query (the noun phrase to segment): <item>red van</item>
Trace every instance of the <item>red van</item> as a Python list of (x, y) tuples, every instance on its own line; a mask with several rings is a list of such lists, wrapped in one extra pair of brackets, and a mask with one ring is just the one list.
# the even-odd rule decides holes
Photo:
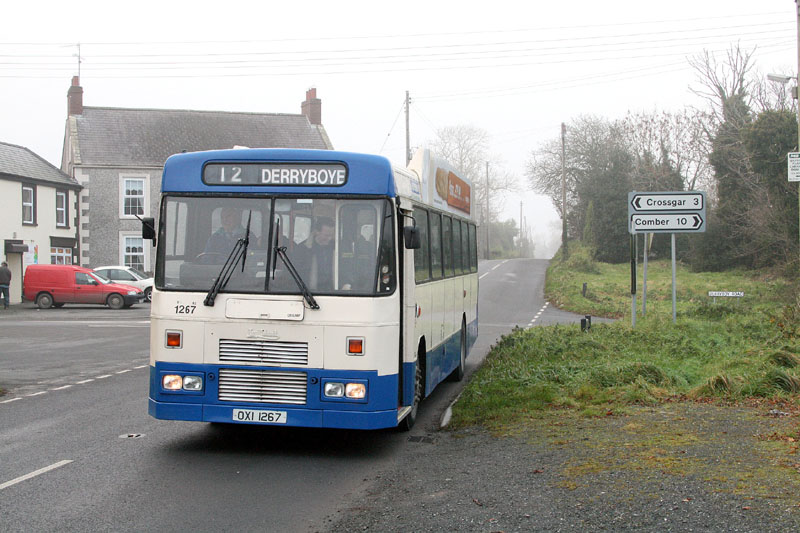
[(28, 266), (23, 276), (23, 295), (25, 299), (35, 302), (39, 308), (62, 307), (65, 303), (104, 304), (113, 309), (127, 308), (144, 299), (144, 293), (136, 287), (114, 283), (87, 268), (73, 265), (62, 265), (34, 264)]

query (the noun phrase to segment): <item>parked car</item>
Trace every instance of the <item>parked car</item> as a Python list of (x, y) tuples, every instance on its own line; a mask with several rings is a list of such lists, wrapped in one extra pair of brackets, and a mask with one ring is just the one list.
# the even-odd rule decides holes
[(38, 307), (45, 309), (52, 306), (61, 307), (66, 303), (105, 304), (114, 309), (129, 307), (144, 300), (144, 293), (138, 288), (125, 284), (114, 283), (90, 269), (74, 265), (61, 265), (35, 264), (27, 266), (23, 278), (23, 295), (25, 299), (35, 302)]
[(102, 275), (106, 278), (114, 282), (130, 285), (138, 288), (144, 292), (145, 301), (151, 302), (152, 290), (154, 282), (153, 277), (149, 277), (145, 274), (138, 270), (127, 266), (119, 265), (114, 266), (103, 266), (95, 268), (94, 271)]

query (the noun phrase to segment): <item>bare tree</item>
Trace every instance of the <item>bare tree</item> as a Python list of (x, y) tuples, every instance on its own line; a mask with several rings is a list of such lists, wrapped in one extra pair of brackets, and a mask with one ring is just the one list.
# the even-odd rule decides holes
[(688, 190), (701, 189), (708, 190), (713, 184), (713, 174), (708, 159), (710, 148), (708, 136), (706, 135), (708, 118), (706, 114), (697, 110), (685, 109), (678, 112), (629, 113), (621, 124), (622, 129), (626, 135), (628, 145), (637, 158), (638, 173), (639, 179), (633, 183), (641, 190), (658, 190), (658, 175), (668, 171), (677, 173), (681, 179), (681, 188)]
[(689, 59), (690, 65), (695, 69), (700, 85), (696, 87), (690, 87), (691, 91), (705, 101), (713, 122), (712, 126), (717, 126), (723, 122), (744, 117), (733, 117), (727, 105), (734, 97), (738, 97), (748, 108), (752, 107), (752, 78), (749, 74), (752, 67), (752, 57), (755, 50), (745, 51), (737, 44), (726, 52), (725, 57), (721, 62), (711, 53), (706, 50), (702, 55)]
[[(518, 191), (519, 187), (516, 176), (506, 170), (500, 159), (489, 153), (489, 134), (483, 129), (468, 125), (457, 125), (437, 130), (436, 137), (431, 143), (431, 149), (437, 156), (446, 160), (472, 182), (474, 203), (478, 209), (478, 221), (483, 224), (485, 220), (495, 221), (503, 206), (503, 202), (507, 193)], [(488, 213), (485, 205), (488, 192), (490, 202)]]

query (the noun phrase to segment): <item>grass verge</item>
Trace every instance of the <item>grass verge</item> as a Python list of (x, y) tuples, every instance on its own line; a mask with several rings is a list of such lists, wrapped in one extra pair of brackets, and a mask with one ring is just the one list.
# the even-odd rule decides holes
[[(586, 333), (577, 325), (519, 329), (502, 338), (492, 349), (483, 366), (476, 372), (453, 410), (452, 427), (483, 425), (497, 430), (514, 425), (552, 408), (569, 409), (590, 417), (623, 411), (629, 405), (650, 405), (676, 398), (739, 401), (756, 397), (795, 405), (800, 387), (800, 302), (796, 282), (751, 272), (696, 273), (680, 268), (677, 275), (677, 322), (672, 323), (671, 268), (669, 261), (656, 261), (649, 263), (647, 315), (638, 317), (635, 329), (630, 326), (630, 265), (588, 264), (584, 261), (563, 263), (554, 260), (548, 272), (545, 295), (552, 304), (577, 313), (621, 318), (612, 324), (596, 324)], [(706, 295), (710, 291), (744, 291), (745, 298), (714, 301)]]

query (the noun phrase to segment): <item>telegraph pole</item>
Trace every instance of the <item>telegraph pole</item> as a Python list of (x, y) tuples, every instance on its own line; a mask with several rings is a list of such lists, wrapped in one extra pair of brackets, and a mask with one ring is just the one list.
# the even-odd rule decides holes
[(486, 161), (486, 226), (486, 260), (490, 259), (490, 249), (489, 238), (490, 232), (489, 228), (490, 224), (489, 205), (489, 161)]
[(405, 130), (406, 136), (406, 165), (408, 165), (411, 159), (410, 138), (410, 134), (409, 103), (410, 105), (409, 91), (405, 91), (405, 118), (406, 126)]
[(567, 259), (568, 251), (567, 244), (566, 193), (566, 182), (565, 159), (565, 147), (566, 125), (562, 122), (561, 127), (562, 155), (562, 261)]

